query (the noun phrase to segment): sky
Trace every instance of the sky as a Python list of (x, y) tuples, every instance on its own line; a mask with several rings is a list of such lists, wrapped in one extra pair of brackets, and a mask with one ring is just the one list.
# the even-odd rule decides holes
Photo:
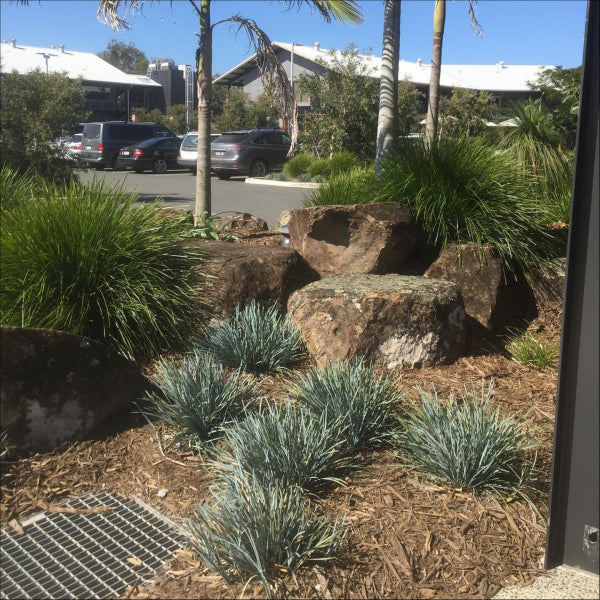
[[(501, 60), (508, 64), (559, 65), (569, 69), (582, 63), (587, 0), (480, 0), (476, 5), (476, 14), (484, 32), (477, 37), (470, 24), (466, 0), (447, 1), (446, 20), (442, 61), (449, 64), (493, 64)], [(15, 38), (19, 44), (46, 47), (63, 43), (67, 49), (96, 53), (104, 50), (112, 39), (134, 44), (150, 58), (172, 58), (176, 64), (193, 64), (197, 46), (198, 20), (188, 0), (177, 0), (148, 3), (141, 14), (127, 17), (132, 27), (128, 32), (117, 32), (97, 20), (98, 1), (92, 0), (30, 0), (27, 6), (9, 0), (0, 0), (0, 36), (3, 41)], [(255, 20), (273, 41), (311, 45), (318, 41), (323, 49), (344, 49), (351, 44), (356, 45), (360, 53), (370, 53), (380, 56), (383, 27), (383, 0), (360, 0), (364, 21), (361, 25), (326, 24), (306, 3), (300, 8), (287, 9), (285, 2), (262, 0), (211, 0), (211, 17), (213, 23), (236, 14)], [(402, 0), (400, 59), (430, 63), (432, 46), (433, 0)], [(222, 74), (249, 57), (254, 52), (243, 32), (236, 35), (229, 23), (215, 26), (213, 38), (213, 74)]]

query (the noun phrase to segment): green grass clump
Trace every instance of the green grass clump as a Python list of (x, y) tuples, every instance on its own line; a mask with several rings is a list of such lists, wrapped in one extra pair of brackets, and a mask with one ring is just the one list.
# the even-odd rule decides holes
[(308, 173), (313, 177), (320, 176), (324, 178), (328, 178), (331, 174), (332, 170), (332, 165), (330, 160), (326, 158), (315, 159), (309, 166)]
[(184, 251), (181, 238), (181, 225), (177, 220), (163, 214), (158, 203), (133, 207), (136, 196), (96, 183), (88, 188), (73, 182), (65, 185), (47, 184), (43, 193), (2, 212), (0, 235), (1, 322), (8, 325), (54, 329), (91, 337), (111, 345), (128, 358), (142, 358), (170, 347), (183, 346), (190, 331), (198, 321), (198, 309), (194, 302), (191, 280), (192, 255)]
[(547, 207), (538, 197), (530, 179), (524, 175), (516, 161), (505, 152), (498, 152), (475, 139), (457, 138), (446, 138), (428, 147), (423, 143), (401, 144), (381, 160), (381, 186), (377, 200), (407, 203), (432, 245), (440, 248), (452, 242), (459, 243), (493, 244), (508, 270), (528, 272), (541, 265), (545, 259), (554, 257), (558, 249), (557, 241), (543, 225), (547, 220)]
[(233, 474), (239, 470), (254, 478), (263, 488), (278, 482), (284, 487), (297, 486), (314, 492), (331, 484), (345, 485), (341, 477), (349, 468), (348, 455), (343, 446), (344, 442), (340, 425), (333, 426), (324, 418), (315, 417), (300, 406), (294, 406), (287, 402), (283, 407), (271, 406), (227, 427), (224, 432), (225, 441), (213, 466), (217, 473)]
[(291, 574), (295, 580), (295, 571), (305, 563), (329, 560), (333, 557), (345, 534), (345, 530), (338, 522), (332, 523), (312, 511), (300, 488), (277, 485), (263, 487), (250, 478), (232, 478), (218, 491), (213, 493), (213, 503), (198, 506), (195, 515), (188, 521), (194, 549), (207, 565), (229, 583), (236, 581), (247, 581), (257, 576), (262, 583), (269, 599), (273, 596), (269, 581), (278, 576)]
[(403, 393), (391, 379), (378, 374), (360, 358), (344, 362), (336, 361), (324, 367), (311, 369), (290, 386), (290, 391), (293, 397), (315, 415), (323, 417), (335, 428), (341, 423), (344, 428), (341, 432), (350, 451), (355, 451), (389, 441), (395, 425), (395, 413), (403, 398)]
[(361, 169), (357, 168), (333, 177), (313, 192), (304, 203), (305, 206), (317, 206), (359, 204), (364, 204), (374, 201), (376, 185), (374, 171), (374, 166), (366, 169)]
[(555, 365), (558, 358), (559, 352), (557, 345), (538, 341), (530, 334), (524, 331), (518, 330), (511, 330), (508, 339), (507, 349), (511, 354), (514, 361), (522, 365), (541, 370)]
[(498, 409), (490, 409), (490, 401), (493, 391), (493, 381), (486, 392), (482, 381), (481, 401), (473, 386), (469, 392), (466, 388), (461, 403), (452, 396), (445, 402), (439, 401), (434, 387), (431, 396), (421, 392), (421, 403), (416, 407), (409, 410), (403, 419), (402, 432), (399, 437), (400, 457), (406, 465), (455, 488), (475, 492), (495, 491), (521, 495), (533, 464), (525, 459), (525, 453), (536, 445), (532, 439), (526, 418), (501, 417)]
[(160, 360), (155, 382), (161, 393), (149, 393), (146, 405), (140, 410), (147, 418), (160, 419), (179, 430), (174, 442), (184, 441), (190, 447), (203, 448), (221, 436), (221, 426), (238, 417), (252, 401), (256, 392), (255, 386), (238, 372), (225, 373), (222, 366), (211, 357), (195, 350), (194, 354), (186, 355), (180, 363), (169, 360)]
[(290, 317), (281, 315), (276, 306), (266, 308), (253, 300), (244, 307), (238, 306), (232, 316), (223, 323), (212, 327), (199, 342), (201, 348), (213, 354), (223, 365), (256, 373), (267, 372), (286, 368), (303, 354), (303, 344), (300, 334)]
[(1, 208), (5, 210), (13, 208), (35, 197), (43, 187), (43, 180), (33, 173), (29, 171), (24, 174), (13, 168), (4, 165), (0, 170), (0, 198)]
[(350, 171), (358, 166), (358, 160), (356, 156), (349, 152), (340, 152), (332, 155), (330, 162), (331, 175), (336, 176)]
[(315, 158), (309, 153), (300, 153), (289, 159), (284, 165), (283, 170), (286, 175), (291, 178), (298, 178), (301, 174), (309, 172), (309, 168)]

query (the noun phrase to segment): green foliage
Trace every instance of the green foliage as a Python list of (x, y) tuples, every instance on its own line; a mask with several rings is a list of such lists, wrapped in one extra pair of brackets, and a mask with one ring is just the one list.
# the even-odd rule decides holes
[(349, 47), (341, 54), (331, 53), (331, 61), (324, 73), (300, 76), (299, 85), (301, 92), (311, 97), (311, 113), (307, 113), (305, 120), (304, 139), (307, 147), (320, 147), (328, 157), (335, 152), (347, 150), (359, 156), (374, 156), (375, 150), (379, 97), (379, 81), (369, 76), (369, 68), (355, 52), (353, 47)]
[(286, 402), (282, 408), (273, 405), (226, 428), (224, 447), (219, 450), (218, 460), (213, 463), (216, 473), (233, 475), (240, 470), (252, 477), (263, 487), (273, 486), (278, 483), (284, 488), (298, 486), (306, 490), (318, 490), (332, 483), (339, 485), (345, 484), (340, 477), (349, 470), (348, 456), (345, 450), (343, 432), (340, 425), (332, 427), (323, 415), (315, 417), (303, 408)]
[(303, 344), (299, 333), (289, 315), (282, 316), (275, 305), (267, 308), (252, 299), (245, 307), (238, 306), (232, 316), (222, 324), (216, 325), (209, 329), (200, 342), (202, 348), (211, 353), (226, 366), (237, 368), (256, 373), (272, 371), (284, 368), (297, 359), (303, 352)]
[(580, 89), (582, 71), (581, 67), (571, 68), (566, 69), (560, 66), (542, 70), (536, 81), (529, 83), (531, 89), (538, 90), (542, 93), (544, 106), (549, 110), (560, 134), (561, 143), (565, 148), (574, 149), (576, 136)]
[(191, 109), (189, 111), (185, 104), (179, 104), (175, 105), (172, 105), (166, 109), (166, 113), (160, 117), (159, 122), (170, 129), (177, 134), (183, 134), (189, 131), (196, 131), (198, 120), (197, 110)]
[(268, 598), (273, 597), (269, 580), (279, 575), (290, 574), (295, 578), (295, 571), (305, 563), (329, 560), (334, 556), (345, 534), (345, 529), (336, 522), (332, 524), (310, 510), (310, 506), (302, 495), (302, 490), (295, 486), (286, 487), (278, 484), (263, 487), (253, 479), (242, 476), (228, 478), (228, 483), (217, 492), (213, 492), (213, 503), (198, 505), (195, 515), (188, 522), (194, 549), (205, 563), (228, 582), (248, 580), (257, 576), (262, 583)]
[(150, 122), (153, 123), (160, 123), (164, 116), (164, 115), (160, 109), (156, 108), (149, 110), (142, 107), (133, 107), (131, 110), (131, 115), (135, 117), (135, 122), (138, 123)]
[(438, 132), (440, 136), (454, 137), (467, 136), (475, 136), (484, 134), (487, 130), (486, 122), (492, 118), (495, 107), (493, 97), (488, 92), (484, 92), (462, 88), (453, 88), (452, 94), (449, 98), (441, 97), (439, 105), (439, 121)]
[[(267, 95), (263, 94), (254, 101), (240, 89), (232, 88), (226, 91), (216, 90), (215, 102), (213, 107), (211, 127), (213, 131), (228, 131), (259, 127), (276, 127), (279, 119), (279, 111)], [(226, 86), (214, 86), (214, 88), (223, 88)]]
[(220, 225), (218, 224), (223, 220), (217, 215), (208, 215), (207, 211), (203, 212), (205, 224), (189, 228), (184, 232), (184, 237), (197, 238), (208, 240), (218, 240), (228, 242), (234, 242), (238, 238), (231, 231), (227, 231), (231, 224), (231, 221), (226, 221)]
[(324, 178), (328, 178), (331, 174), (331, 170), (332, 166), (330, 160), (326, 158), (321, 158), (319, 159), (315, 159), (309, 166), (308, 172), (311, 177), (320, 176)]
[(538, 102), (529, 102), (512, 106), (513, 118), (518, 126), (510, 128), (500, 142), (500, 148), (506, 149), (519, 163), (523, 175), (531, 180), (538, 195), (548, 207), (547, 224), (558, 221), (569, 222), (573, 174), (573, 164), (571, 158), (559, 149), (560, 132), (552, 114)]
[(419, 121), (423, 118), (421, 113), (425, 110), (424, 101), (419, 91), (413, 83), (406, 79), (398, 81), (398, 135), (405, 136), (410, 133), (420, 131), (421, 127)]
[[(0, 274), (1, 288), (0, 317), (3, 324), (27, 327), (49, 328), (92, 337), (113, 346), (128, 358), (140, 358), (167, 348), (184, 344), (190, 331), (199, 320), (198, 307), (194, 305), (191, 277), (192, 256), (182, 248), (180, 221), (161, 212), (159, 203), (131, 207), (138, 197), (98, 183), (86, 187), (73, 183), (61, 185), (46, 183), (31, 199), (3, 212), (0, 227)], [(23, 184), (26, 195), (32, 183), (24, 178)]]
[(493, 388), (493, 381), (486, 392), (483, 380), (480, 400), (473, 385), (470, 390), (465, 389), (461, 403), (452, 396), (445, 402), (439, 401), (434, 387), (431, 396), (421, 392), (421, 401), (419, 405), (409, 410), (402, 423), (402, 432), (398, 440), (400, 444), (400, 457), (406, 464), (455, 488), (476, 492), (493, 491), (521, 494), (533, 466), (526, 458), (525, 453), (535, 447), (526, 418), (502, 417), (498, 409), (492, 410), (490, 404)]
[(293, 397), (315, 415), (322, 416), (334, 427), (344, 426), (344, 436), (348, 447), (352, 452), (388, 441), (392, 432), (395, 421), (395, 411), (402, 402), (403, 392), (388, 378), (378, 374), (360, 358), (345, 362), (333, 362), (324, 367), (309, 370), (295, 383), (290, 385), (290, 391)]
[(355, 169), (332, 178), (315, 190), (312, 193), (305, 201), (305, 206), (310, 206), (346, 204), (359, 204), (368, 203), (374, 201), (377, 192), (375, 192), (377, 183), (375, 179), (374, 166), (366, 169)]
[(513, 360), (519, 364), (541, 370), (555, 365), (558, 358), (559, 352), (557, 345), (538, 341), (530, 334), (524, 331), (517, 329), (512, 329), (509, 333), (507, 346), (507, 350), (511, 353)]
[(201, 449), (221, 436), (221, 427), (227, 422), (239, 416), (252, 400), (255, 393), (255, 386), (238, 372), (225, 373), (222, 366), (211, 357), (196, 350), (190, 355), (185, 355), (180, 364), (174, 361), (161, 359), (158, 364), (158, 371), (155, 382), (161, 393), (149, 393), (148, 402), (141, 410), (145, 417), (162, 420), (178, 429), (175, 442), (183, 441), (189, 446)]
[(341, 152), (333, 154), (331, 158), (329, 167), (330, 175), (335, 176), (348, 172), (358, 166), (358, 160), (356, 156), (349, 152)]
[(30, 170), (22, 173), (17, 170), (6, 166), (0, 168), (0, 200), (2, 209), (9, 209), (19, 205), (35, 197), (39, 190), (43, 188), (43, 182), (36, 173)]
[(302, 152), (291, 158), (284, 164), (283, 170), (286, 175), (291, 178), (298, 178), (301, 174), (308, 173), (309, 168), (314, 160), (313, 156), (310, 153)]
[(57, 180), (66, 180), (70, 178), (77, 162), (68, 159), (52, 144), (64, 131), (74, 128), (77, 122), (85, 121), (88, 113), (84, 109), (85, 94), (80, 80), (70, 80), (63, 74), (44, 74), (39, 69), (24, 75), (18, 74), (15, 70), (11, 73), (2, 73), (2, 84), (0, 88), (0, 164), (22, 172), (32, 169), (45, 178)]
[(537, 196), (529, 178), (523, 176), (518, 164), (509, 155), (494, 150), (476, 139), (460, 138), (444, 138), (428, 147), (420, 141), (413, 144), (399, 144), (396, 149), (382, 159), (380, 183), (377, 196), (377, 201), (397, 201), (406, 202), (433, 246), (442, 247), (452, 242), (462, 243), (493, 244), (508, 270), (527, 271), (540, 265), (545, 259), (555, 257), (559, 244), (543, 225), (547, 221), (548, 208)]
[(110, 64), (127, 73), (138, 73), (146, 75), (149, 62), (145, 53), (137, 48), (134, 43), (128, 43), (120, 42), (115, 39), (111, 39), (106, 49), (96, 55)]

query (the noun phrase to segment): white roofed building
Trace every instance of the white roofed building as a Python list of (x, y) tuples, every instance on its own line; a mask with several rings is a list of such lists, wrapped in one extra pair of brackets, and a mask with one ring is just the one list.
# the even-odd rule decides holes
[(86, 94), (86, 109), (92, 111), (92, 120), (123, 120), (127, 118), (128, 102), (130, 107), (138, 106), (150, 109), (158, 106), (163, 95), (162, 85), (144, 75), (125, 73), (92, 53), (68, 49), (63, 45), (46, 47), (26, 46), (18, 43), (13, 39), (8, 42), (3, 41), (0, 46), (0, 73), (8, 73), (16, 71), (22, 75), (39, 69), (47, 73), (64, 73), (70, 79), (81, 78)]
[[(543, 65), (510, 65), (501, 61), (488, 65), (462, 65), (442, 64), (440, 80), (441, 93), (448, 96), (455, 87), (488, 92), (495, 98), (499, 108), (515, 100), (521, 100), (537, 95), (530, 89), (529, 82), (535, 81), (542, 70), (551, 67)], [(297, 82), (301, 74), (323, 73), (335, 57), (340, 58), (343, 52), (337, 50), (332, 51), (320, 47), (319, 43), (309, 46), (289, 43), (273, 42), (272, 45), (287, 73), (289, 78), (294, 81), (299, 111), (307, 110), (311, 101), (298, 93)], [(240, 87), (254, 100), (262, 93), (263, 89), (256, 63), (256, 53), (214, 80), (215, 84)], [(430, 79), (431, 65), (418, 60), (414, 62), (400, 60), (399, 69), (399, 79), (409, 79), (426, 97)], [(381, 57), (369, 55), (358, 55), (367, 67), (370, 75), (379, 79), (381, 70)]]

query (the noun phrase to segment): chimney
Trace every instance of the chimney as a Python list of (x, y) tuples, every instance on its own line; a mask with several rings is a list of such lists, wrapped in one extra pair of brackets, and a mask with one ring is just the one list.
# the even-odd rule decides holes
[(63, 44), (59, 44), (59, 48), (61, 53), (64, 53), (65, 51), (65, 45)]
[(422, 58), (417, 58), (416, 63), (418, 66), (422, 66)]
[(320, 42), (314, 42), (313, 48), (317, 51), (320, 51)]
[(15, 38), (11, 38), (10, 43), (13, 48), (16, 47), (16, 40)]

